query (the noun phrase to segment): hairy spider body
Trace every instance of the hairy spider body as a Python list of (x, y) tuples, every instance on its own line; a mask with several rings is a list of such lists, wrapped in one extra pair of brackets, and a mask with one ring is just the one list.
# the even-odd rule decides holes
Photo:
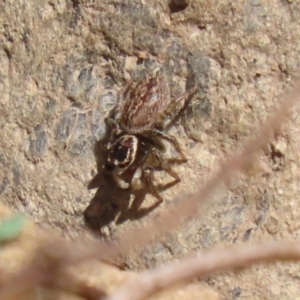
[[(172, 101), (170, 95), (169, 87), (165, 75), (158, 68), (135, 83), (131, 81), (120, 100), (115, 107), (113, 117), (106, 119), (108, 125), (112, 126), (112, 133), (110, 141), (106, 145), (108, 153), (104, 169), (110, 173), (119, 187), (123, 189), (131, 188), (135, 190), (147, 187), (149, 192), (155, 196), (160, 202), (162, 199), (153, 183), (153, 170), (163, 170), (170, 174), (174, 179), (174, 184), (180, 181), (180, 177), (171, 168), (171, 163), (179, 163), (186, 162), (187, 160), (175, 138), (165, 132), (163, 125), (167, 115), (173, 111), (182, 101), (188, 99), (190, 95), (196, 91), (195, 88), (176, 100)], [(163, 140), (167, 141), (173, 145), (180, 157), (168, 159), (164, 157), (163, 153), (165, 150)]]
[(136, 83), (131, 82), (128, 86), (123, 95), (123, 97), (118, 103), (116, 107), (116, 121), (125, 132), (129, 134), (142, 134), (155, 128), (162, 126), (162, 123), (165, 117), (166, 111), (169, 107), (171, 103), (170, 93), (168, 84), (164, 74), (157, 69), (155, 71), (149, 74)]

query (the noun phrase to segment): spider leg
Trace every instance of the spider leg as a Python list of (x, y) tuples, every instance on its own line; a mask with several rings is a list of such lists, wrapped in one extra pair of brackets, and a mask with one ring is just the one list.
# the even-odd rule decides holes
[[(169, 164), (170, 163), (183, 163), (187, 162), (187, 158), (186, 157), (182, 151), (179, 144), (177, 140), (174, 136), (168, 134), (158, 129), (152, 129), (151, 133), (171, 143), (177, 152), (179, 154), (180, 158), (174, 158), (168, 159)], [(184, 104), (182, 108), (169, 123), (165, 126), (164, 131), (168, 131), (168, 130), (174, 123), (179, 117), (182, 112), (190, 100), (191, 100), (191, 96), (197, 91), (198, 87), (194, 87), (188, 91), (183, 95), (176, 99), (175, 101), (171, 102), (170, 106), (168, 107), (167, 114), (172, 112), (175, 108), (180, 102), (184, 101)]]
[(187, 158), (186, 157), (182, 151), (179, 144), (177, 140), (174, 136), (170, 135), (167, 134), (157, 129), (155, 129), (151, 132), (153, 133), (157, 136), (161, 138), (166, 140), (171, 143), (177, 152), (180, 156), (180, 158), (174, 158), (168, 159), (168, 162), (171, 163), (183, 163), (187, 162)]
[(174, 159), (168, 159), (164, 158), (160, 151), (158, 149), (154, 148), (153, 148), (151, 152), (151, 156), (149, 156), (149, 161), (151, 158), (151, 162), (149, 162), (154, 169), (157, 169), (162, 170), (166, 172), (172, 177), (176, 180), (175, 181), (174, 184), (179, 182), (180, 180), (180, 178), (178, 174), (171, 168), (171, 164), (174, 163)]
[(148, 190), (151, 194), (157, 198), (160, 203), (161, 201), (162, 203), (163, 199), (159, 194), (156, 188), (153, 183), (153, 179), (154, 179), (153, 173), (154, 169), (151, 167), (145, 167), (143, 171), (144, 176), (144, 180)]
[(119, 126), (117, 122), (117, 121), (110, 117), (106, 117), (105, 120), (104, 120), (107, 125), (112, 127), (115, 128), (119, 128)]
[(132, 178), (131, 183), (131, 188), (134, 190), (142, 190), (140, 189), (144, 188), (144, 184), (142, 180), (143, 171), (141, 167), (140, 167), (138, 168), (137, 168)]
[(119, 125), (117, 121), (114, 119), (110, 117), (106, 117), (104, 121), (105, 121), (106, 125), (112, 128), (111, 131), (110, 137), (108, 143), (107, 141), (106, 148), (109, 149), (110, 149), (113, 143), (114, 138), (123, 132)]
[[(165, 159), (159, 150), (155, 148), (153, 148), (148, 158), (144, 167), (143, 168), (143, 176), (145, 185), (149, 192), (154, 196), (162, 203), (163, 199), (158, 192), (158, 189), (162, 189), (164, 190), (180, 182), (180, 178), (178, 174), (173, 170), (172, 171), (171, 165), (172, 161)], [(175, 179), (172, 182), (167, 184), (162, 187), (157, 187), (153, 184), (154, 178), (154, 171), (156, 170), (162, 170), (168, 173), (168, 174)]]
[(112, 169), (109, 168), (105, 165), (103, 165), (102, 168), (102, 173), (104, 177), (111, 185), (116, 186), (122, 189), (129, 189), (130, 187), (130, 183), (129, 183), (124, 179), (122, 177), (122, 171), (115, 167)]
[(171, 102), (167, 110), (166, 114), (170, 115), (175, 109), (182, 101), (184, 102), (181, 109), (177, 112), (170, 122), (165, 126), (165, 129), (166, 131), (171, 128), (171, 127), (179, 118), (181, 114), (187, 106), (191, 99), (192, 99), (193, 93), (194, 95), (197, 91), (198, 89), (197, 85), (189, 90), (181, 96)]
[(196, 86), (192, 88), (179, 97), (174, 101), (172, 101), (168, 109), (168, 111), (172, 111), (177, 105), (183, 101), (185, 102), (184, 105), (190, 100), (192, 95), (195, 94), (198, 88), (197, 86)]
[(105, 122), (108, 126), (112, 127), (112, 130), (116, 133), (114, 134), (119, 135), (122, 131), (122, 130), (117, 120), (114, 119), (110, 117), (106, 117), (104, 121), (105, 121)]
[(126, 182), (121, 176), (123, 172), (119, 170), (117, 169), (119, 168), (115, 168), (115, 170), (113, 170), (113, 177), (118, 186), (122, 189), (126, 189), (130, 188), (130, 183)]

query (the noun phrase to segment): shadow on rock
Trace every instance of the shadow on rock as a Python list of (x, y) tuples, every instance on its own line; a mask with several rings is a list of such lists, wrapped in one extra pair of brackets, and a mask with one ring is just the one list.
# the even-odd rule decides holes
[(86, 209), (84, 213), (84, 216), (86, 224), (90, 229), (98, 230), (114, 221), (119, 224), (127, 220), (134, 220), (142, 218), (158, 206), (161, 202), (158, 202), (147, 208), (140, 208), (140, 207), (144, 200), (146, 192), (142, 191), (134, 194), (134, 199), (131, 201), (131, 191), (122, 189), (112, 184), (99, 174), (95, 175), (100, 182), (101, 180), (101, 185), (98, 189), (95, 195)]

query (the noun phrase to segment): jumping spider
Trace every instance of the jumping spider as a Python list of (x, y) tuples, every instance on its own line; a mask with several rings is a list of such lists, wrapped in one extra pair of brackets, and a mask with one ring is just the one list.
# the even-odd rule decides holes
[[(111, 116), (106, 119), (106, 123), (112, 127), (112, 131), (110, 141), (106, 144), (107, 154), (106, 162), (103, 167), (106, 174), (111, 174), (114, 180), (120, 188), (137, 190), (146, 187), (150, 193), (154, 195), (159, 201), (163, 200), (153, 183), (153, 170), (164, 170), (174, 178), (173, 184), (179, 183), (180, 179), (179, 175), (170, 167), (174, 163), (183, 163), (187, 161), (175, 137), (171, 136), (166, 133), (164, 124), (167, 115), (171, 114), (183, 100), (184, 104), (196, 90), (196, 88), (192, 89), (184, 95), (173, 101), (171, 100), (169, 88), (166, 78), (162, 71), (157, 69), (144, 77), (136, 83), (131, 82), (126, 89), (123, 96), (117, 104)], [(167, 141), (172, 144), (180, 157), (165, 158), (163, 154), (165, 147), (162, 140)]]

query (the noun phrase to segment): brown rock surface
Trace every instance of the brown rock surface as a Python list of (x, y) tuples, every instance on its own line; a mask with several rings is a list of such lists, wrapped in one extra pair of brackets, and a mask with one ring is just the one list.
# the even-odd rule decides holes
[[(276, 105), (277, 97), (299, 68), (300, 46), (300, 7), (297, 1), (191, 1), (186, 8), (171, 14), (167, 1), (76, 1), (57, 0), (49, 2), (37, 1), (5, 1), (0, 4), (0, 66), (1, 116), (0, 148), (0, 200), (15, 210), (24, 212), (42, 227), (58, 231), (67, 237), (92, 238), (98, 235), (112, 237), (123, 232), (130, 226), (138, 226), (147, 221), (147, 208), (156, 200), (147, 194), (139, 212), (128, 208), (129, 194), (115, 190), (102, 180), (95, 197), (95, 190), (88, 191), (87, 186), (96, 173), (96, 165), (93, 152), (94, 145), (105, 132), (104, 118), (113, 106), (121, 89), (131, 77), (138, 78), (145, 70), (156, 64), (164, 67), (168, 76), (173, 96), (181, 94), (188, 86), (199, 84), (199, 91), (186, 115), (170, 132), (177, 136), (189, 160), (187, 164), (175, 167), (182, 179), (181, 183), (162, 193), (165, 201), (149, 214), (159, 214), (167, 209), (174, 196), (184, 192), (191, 193), (207, 180), (219, 161), (239, 147)], [(300, 209), (297, 204), (299, 192), (299, 124), (298, 111), (294, 111), (290, 122), (262, 152), (257, 162), (248, 173), (230, 182), (228, 192), (222, 191), (206, 213), (192, 220), (162, 240), (129, 257), (126, 263), (129, 268), (138, 269), (155, 266), (165, 261), (218, 245), (227, 245), (243, 242), (285, 238), (296, 239), (299, 234)], [(297, 299), (299, 292), (299, 264), (277, 264), (269, 267), (255, 267), (236, 276), (232, 274), (207, 278), (206, 281), (228, 299)], [(92, 235), (84, 222), (83, 214), (88, 225), (96, 230)]]

